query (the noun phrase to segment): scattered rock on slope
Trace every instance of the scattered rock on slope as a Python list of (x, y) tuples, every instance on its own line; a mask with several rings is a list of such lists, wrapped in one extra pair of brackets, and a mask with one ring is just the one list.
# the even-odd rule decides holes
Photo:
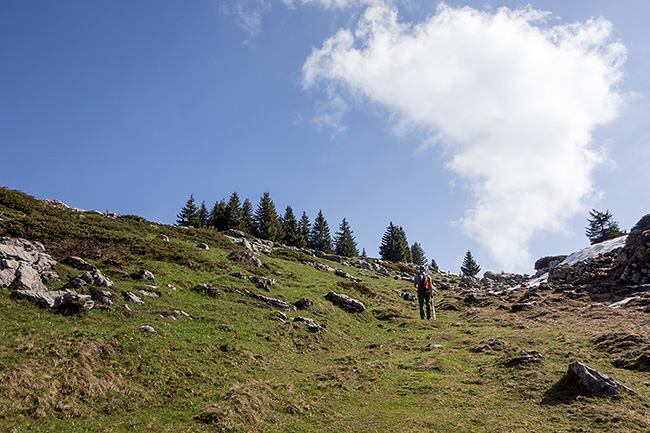
[(334, 304), (340, 307), (349, 312), (355, 313), (356, 312), (363, 312), (365, 309), (365, 305), (360, 301), (343, 294), (338, 294), (332, 291), (325, 295), (325, 298), (330, 301)]
[(623, 390), (634, 393), (632, 390), (622, 385), (615, 380), (593, 369), (578, 361), (570, 364), (567, 372), (563, 380), (566, 385), (577, 385), (589, 394), (596, 395), (613, 395), (618, 394)]
[(62, 262), (76, 269), (81, 270), (88, 271), (92, 271), (97, 268), (83, 259), (75, 256), (71, 256), (66, 259)]

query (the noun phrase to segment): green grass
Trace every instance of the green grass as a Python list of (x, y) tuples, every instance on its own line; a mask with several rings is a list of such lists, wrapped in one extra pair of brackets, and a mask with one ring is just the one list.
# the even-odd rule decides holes
[[(589, 316), (585, 306), (564, 310), (549, 308), (544, 315), (508, 312), (505, 301), (497, 301), (475, 309), (454, 298), (455, 291), (436, 293), (436, 305), (455, 304), (459, 310), (437, 309), (437, 322), (420, 321), (416, 305), (399, 298), (392, 290), (413, 291), (409, 283), (391, 278), (365, 278), (360, 287), (300, 262), (305, 259), (300, 254), (280, 252), (261, 257), (266, 267), (258, 269), (238, 265), (228, 257), (237, 247), (219, 233), (209, 230), (189, 230), (153, 224), (136, 217), (123, 217), (111, 221), (98, 215), (48, 209), (30, 196), (0, 188), (0, 236), (19, 236), (41, 241), (62, 257), (78, 251), (115, 281), (115, 305), (106, 311), (94, 310), (80, 316), (62, 316), (11, 297), (9, 289), (0, 290), (0, 431), (126, 432), (131, 431), (183, 432), (640, 432), (650, 430), (649, 405), (650, 381), (646, 373), (612, 367), (613, 353), (595, 337), (623, 327), (628, 319), (605, 312), (602, 319)], [(610, 375), (640, 394), (611, 397), (584, 397), (556, 387), (571, 361), (578, 359)], [(305, 296), (314, 301), (310, 310), (286, 312), (287, 321), (275, 309), (254, 306), (260, 302), (245, 294), (246, 289), (292, 303)], [(368, 307), (363, 313), (349, 314), (323, 298), (330, 289), (359, 299)], [(143, 289), (145, 284), (157, 285), (160, 298), (141, 296), (147, 303), (123, 308), (122, 292)], [(231, 276), (233, 272), (277, 278), (277, 284), (262, 292), (252, 282)], [(521, 365), (512, 362), (520, 350), (535, 349), (545, 355), (541, 363)], [(292, 317), (307, 316), (326, 326), (327, 332), (314, 335)], [(63, 278), (49, 287), (55, 290), (79, 272), (60, 263), (56, 269)], [(148, 269), (157, 276), (153, 284), (135, 280), (128, 276), (142, 269)], [(207, 295), (191, 290), (197, 283), (211, 283), (216, 291)], [(193, 317), (168, 318), (174, 310), (184, 310)], [(358, 269), (331, 263), (362, 279)], [(506, 343), (496, 349), (484, 343), (493, 338)], [(153, 335), (137, 329), (148, 324), (157, 330)], [(202, 241), (211, 246), (208, 252), (195, 247)], [(169, 244), (157, 239), (159, 232), (169, 236)], [(125, 271), (126, 276), (111, 275), (110, 270)]]

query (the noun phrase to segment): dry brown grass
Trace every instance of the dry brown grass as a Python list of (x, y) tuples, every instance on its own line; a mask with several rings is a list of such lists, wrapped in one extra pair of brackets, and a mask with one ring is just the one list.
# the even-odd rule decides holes
[(100, 341), (85, 339), (72, 339), (50, 343), (39, 349), (32, 341), (24, 341), (18, 349), (26, 355), (21, 362), (10, 365), (6, 362), (0, 369), (0, 413), (15, 413), (35, 418), (40, 418), (53, 414), (57, 417), (65, 419), (80, 416), (80, 408), (90, 401), (109, 401), (112, 394), (123, 396), (133, 391), (123, 385), (126, 381), (124, 374), (115, 369), (98, 369), (98, 358), (111, 356), (115, 349), (110, 345)]

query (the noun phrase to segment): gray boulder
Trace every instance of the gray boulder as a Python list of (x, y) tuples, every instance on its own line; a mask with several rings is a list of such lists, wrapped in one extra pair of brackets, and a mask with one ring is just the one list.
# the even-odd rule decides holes
[(129, 291), (127, 291), (122, 293), (125, 300), (135, 304), (143, 304), (145, 303), (140, 297)]
[(263, 289), (267, 291), (270, 291), (270, 286), (272, 286), (276, 284), (277, 280), (275, 279), (271, 279), (262, 277), (254, 276), (248, 276), (249, 280), (258, 286), (258, 288)]
[(250, 293), (251, 296), (273, 307), (286, 311), (290, 311), (295, 310), (295, 307), (287, 302), (278, 299), (267, 297), (263, 295), (252, 293)]
[(27, 262), (20, 262), (14, 272), (14, 279), (10, 286), (12, 289), (16, 290), (25, 289), (35, 291), (47, 291), (47, 287), (43, 283), (38, 271)]
[(313, 302), (308, 298), (302, 296), (299, 300), (294, 303), (294, 304), (298, 310), (304, 310), (310, 308)]
[(90, 289), (92, 299), (105, 305), (112, 305), (113, 303), (112, 299), (113, 293), (108, 290), (104, 290), (95, 288)]
[(565, 378), (569, 383), (576, 382), (586, 390), (589, 394), (600, 395), (612, 395), (619, 394), (623, 390), (633, 393), (635, 392), (622, 385), (615, 380), (593, 369), (578, 361), (569, 364)]
[(414, 294), (412, 294), (407, 292), (399, 291), (401, 290), (394, 289), (393, 291), (399, 296), (405, 300), (408, 301), (415, 301), (417, 300), (417, 296)]
[(109, 288), (114, 286), (114, 284), (110, 279), (103, 275), (103, 273), (97, 269), (92, 270), (84, 272), (83, 274), (72, 279), (63, 287), (68, 288), (79, 288), (87, 285), (95, 287), (104, 287)]
[(150, 271), (146, 270), (140, 270), (139, 272), (131, 274), (132, 278), (146, 280), (153, 281), (155, 278), (154, 274)]
[(56, 309), (66, 314), (71, 314), (92, 309), (94, 305), (90, 295), (83, 295), (71, 290), (51, 291), (40, 291), (31, 289), (13, 290), (12, 295), (17, 297), (21, 297), (35, 303), (43, 308), (49, 308)]
[(295, 316), (293, 319), (294, 322), (300, 322), (305, 324), (310, 332), (315, 333), (320, 333), (323, 331), (323, 327), (311, 318), (303, 317), (299, 316)]
[(343, 294), (338, 294), (333, 291), (331, 291), (323, 297), (327, 300), (349, 312), (355, 313), (365, 311), (365, 305), (360, 301)]
[(62, 262), (79, 270), (92, 271), (97, 268), (83, 259), (75, 256), (71, 256)]

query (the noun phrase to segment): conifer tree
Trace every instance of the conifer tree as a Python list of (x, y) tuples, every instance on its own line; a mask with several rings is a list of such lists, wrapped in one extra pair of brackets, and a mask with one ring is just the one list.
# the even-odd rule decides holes
[(404, 252), (403, 255), (401, 262), (408, 263), (412, 263), (412, 257), (411, 250), (408, 244), (407, 237), (404, 229), (400, 225), (399, 229), (400, 235), (400, 245)]
[(367, 258), (367, 254), (366, 253), (365, 246), (362, 250), (361, 257), (366, 258)]
[(225, 209), (226, 205), (225, 200), (222, 199), (221, 201), (217, 201), (211, 210), (210, 215), (208, 221), (208, 226), (217, 229), (215, 230), (223, 231), (227, 229), (225, 214)]
[(426, 265), (426, 260), (425, 253), (423, 249), (419, 243), (415, 242), (411, 247), (411, 262), (417, 265), (422, 265), (422, 266)]
[(196, 228), (200, 227), (200, 223), (199, 208), (196, 206), (195, 201), (193, 194), (192, 193), (185, 205), (177, 216), (177, 225), (181, 226), (192, 227)]
[(285, 245), (294, 246), (298, 247), (301, 244), (305, 244), (299, 226), (298, 222), (296, 219), (291, 206), (287, 206), (284, 215), (281, 219), (282, 231), (282, 241)]
[(250, 201), (247, 197), (243, 203), (241, 209), (240, 218), (240, 230), (241, 230), (247, 233), (252, 233), (254, 225), (253, 208)]
[(391, 221), (387, 229), (382, 238), (382, 242), (380, 246), (380, 254), (383, 259), (395, 262), (405, 262), (410, 261), (411, 255), (410, 248), (409, 248), (404, 229), (395, 225)]
[(200, 223), (200, 227), (208, 227), (209, 213), (206, 207), (205, 201), (202, 201), (202, 203), (199, 209), (198, 214)]
[(279, 218), (273, 201), (270, 197), (270, 192), (265, 192), (261, 198), (254, 216), (255, 223), (254, 228), (255, 236), (264, 239), (272, 241), (276, 241), (280, 239), (282, 233)]
[(437, 263), (434, 258), (433, 260), (432, 258), (431, 262), (430, 267), (434, 269), (435, 271), (439, 271), (439, 268)]
[(320, 210), (314, 222), (314, 224), (311, 230), (308, 245), (312, 248), (327, 253), (332, 253), (332, 242), (329, 227), (327, 222), (323, 215), (322, 210)]
[(462, 276), (467, 276), (474, 277), (480, 272), (481, 268), (477, 263), (473, 257), (470, 251), (468, 250), (464, 258), (462, 265), (460, 269)]
[(239, 230), (241, 229), (242, 221), (241, 214), (242, 214), (239, 196), (236, 192), (233, 192), (228, 202), (225, 206), (224, 211), (224, 217), (225, 221), (226, 229), (232, 229)]
[(588, 218), (589, 225), (586, 229), (586, 235), (589, 239), (592, 245), (598, 243), (625, 235), (626, 233), (620, 230), (617, 222), (612, 219), (613, 215), (608, 210), (604, 213), (592, 209), (589, 213), (592, 218)]
[(309, 242), (309, 238), (311, 230), (311, 224), (309, 218), (304, 210), (299, 223), (299, 228), (302, 235), (302, 240), (304, 241), (304, 245), (296, 245), (300, 248), (303, 248), (307, 246)]
[(340, 255), (346, 257), (355, 257), (359, 255), (357, 244), (354, 238), (353, 233), (348, 222), (344, 217), (339, 227), (339, 231), (335, 235), (335, 254)]

